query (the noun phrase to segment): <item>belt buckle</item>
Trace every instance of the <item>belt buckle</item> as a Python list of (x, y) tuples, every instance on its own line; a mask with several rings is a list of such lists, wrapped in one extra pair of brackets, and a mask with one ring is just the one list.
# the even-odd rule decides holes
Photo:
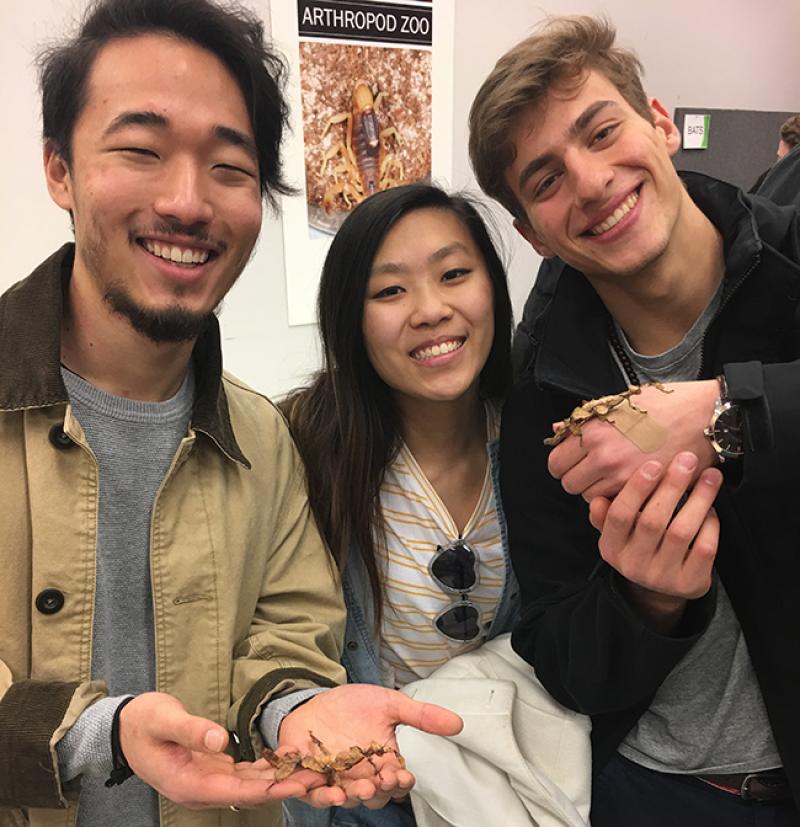
[(762, 771), (745, 775), (740, 788), (739, 795), (744, 800), (769, 801), (781, 800), (787, 797), (788, 787), (787, 780), (778, 773), (771, 771)]
[(750, 783), (754, 780), (758, 779), (760, 773), (748, 773), (743, 779), (740, 787), (739, 794), (742, 800), (754, 800), (757, 798), (750, 792)]

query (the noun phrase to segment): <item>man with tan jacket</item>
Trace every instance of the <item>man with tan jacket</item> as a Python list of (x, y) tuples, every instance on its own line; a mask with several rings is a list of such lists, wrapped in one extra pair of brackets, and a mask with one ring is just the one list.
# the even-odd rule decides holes
[(246, 808), (261, 807), (252, 823), (279, 824), (279, 800), (298, 795), (318, 806), (363, 801), (378, 807), (414, 782), (389, 750), (375, 765), (362, 761), (330, 788), (321, 774), (303, 771), (275, 784), (275, 769), (257, 758), (264, 746), (316, 750), (310, 732), (333, 751), (375, 741), (391, 746), (397, 722), (448, 735), (461, 726), (456, 715), (378, 687), (333, 687), (345, 677), (338, 661), (344, 610), (330, 560), (309, 514), (300, 464), (282, 419), (269, 401), (222, 371), (216, 308), (247, 262), (261, 226), (262, 200), (285, 190), (278, 154), (287, 113), (281, 90), (283, 63), (263, 44), (261, 24), (244, 10), (223, 10), (208, 0), (104, 0), (92, 6), (76, 38), (48, 52), (41, 61), (46, 177), (50, 196), (71, 215), (76, 238), (0, 298), (0, 567), (0, 824), (197, 825), (248, 823)]

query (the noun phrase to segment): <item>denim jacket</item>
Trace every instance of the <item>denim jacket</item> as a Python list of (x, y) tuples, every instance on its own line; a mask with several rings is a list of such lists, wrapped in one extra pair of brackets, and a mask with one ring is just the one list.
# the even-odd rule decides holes
[[(343, 574), (343, 589), (347, 611), (345, 638), (342, 661), (347, 671), (349, 683), (368, 683), (391, 686), (390, 676), (382, 673), (379, 654), (378, 627), (375, 618), (375, 608), (366, 568), (359, 554), (351, 553)], [(405, 807), (392, 803), (377, 811), (361, 807), (348, 810), (339, 808), (315, 809), (300, 802), (290, 802), (284, 805), (285, 827), (411, 827), (415, 823)], [(502, 507), (499, 484), (499, 439), (487, 443), (492, 484), (506, 565), (506, 577), (497, 611), (487, 637), (491, 639), (510, 630), (517, 616), (519, 603), (519, 591), (511, 566), (506, 522)]]

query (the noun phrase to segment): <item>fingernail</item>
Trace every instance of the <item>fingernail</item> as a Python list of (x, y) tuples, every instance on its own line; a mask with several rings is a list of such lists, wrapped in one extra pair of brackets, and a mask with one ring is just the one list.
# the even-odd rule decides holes
[(658, 478), (662, 470), (662, 465), (658, 461), (652, 460), (644, 464), (641, 469), (642, 476), (649, 480), (653, 480)]
[(224, 737), (221, 731), (217, 729), (209, 729), (205, 735), (204, 739), (204, 743), (207, 749), (211, 752), (219, 752), (223, 747), (224, 741)]
[(677, 465), (681, 468), (687, 471), (692, 471), (696, 468), (698, 460), (696, 456), (689, 452), (681, 452), (676, 459)]

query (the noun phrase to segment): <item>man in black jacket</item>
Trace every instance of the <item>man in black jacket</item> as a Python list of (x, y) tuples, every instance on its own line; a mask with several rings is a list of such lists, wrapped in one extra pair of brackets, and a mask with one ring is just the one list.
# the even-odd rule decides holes
[[(800, 680), (794, 640), (800, 614), (800, 514), (794, 502), (800, 400), (799, 245), (796, 212), (747, 198), (730, 186), (698, 175), (679, 177), (670, 161), (681, 138), (660, 102), (644, 97), (636, 57), (614, 45), (614, 30), (602, 20), (557, 18), (503, 56), (477, 95), (470, 117), (470, 151), (479, 184), (512, 212), (516, 228), (546, 260), (514, 343), (520, 380), (505, 408), (501, 441), (502, 496), (508, 519), (513, 562), (522, 590), (522, 616), (511, 643), (558, 701), (592, 716), (595, 772), (592, 825), (797, 825), (800, 794), (800, 726), (794, 708)], [(647, 384), (603, 419), (572, 421), (570, 434), (551, 451), (541, 442), (582, 401)]]

